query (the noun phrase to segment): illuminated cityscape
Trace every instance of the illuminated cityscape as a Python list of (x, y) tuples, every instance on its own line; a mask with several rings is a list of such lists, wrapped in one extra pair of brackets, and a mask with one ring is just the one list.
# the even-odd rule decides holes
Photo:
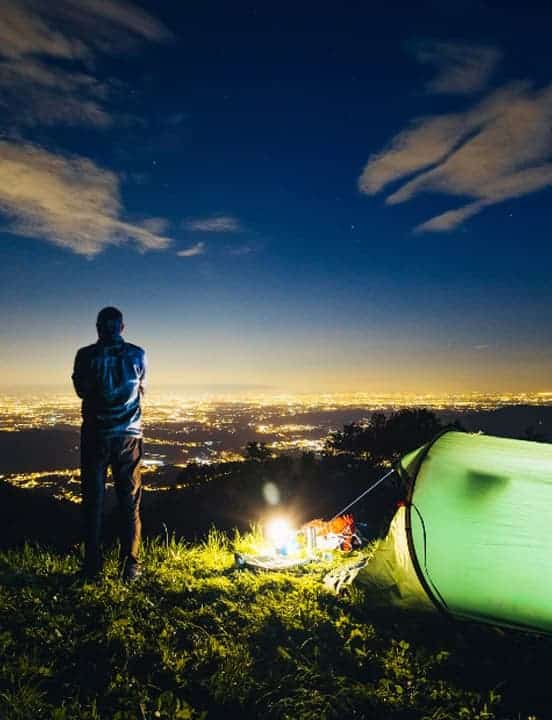
[[(538, 408), (552, 407), (552, 392), (502, 394), (498, 395), (475, 393), (463, 395), (399, 395), (359, 393), (322, 394), (251, 393), (238, 396), (227, 393), (179, 394), (158, 389), (148, 393), (144, 402), (145, 452), (143, 468), (147, 475), (145, 485), (151, 490), (161, 490), (170, 485), (174, 487), (174, 473), (169, 482), (164, 468), (182, 468), (191, 463), (199, 465), (243, 461), (247, 442), (263, 442), (272, 454), (310, 452), (318, 454), (323, 450), (327, 437), (347, 423), (368, 418), (374, 411), (389, 412), (408, 407), (423, 407), (461, 419), (471, 413), (481, 413), (519, 406)], [(72, 392), (43, 389), (19, 390), (0, 393), (0, 437), (7, 440), (21, 436), (25, 445), (25, 462), (23, 468), (0, 465), (3, 478), (18, 487), (43, 491), (65, 500), (79, 501), (79, 455), (80, 401)], [(58, 442), (58, 437), (67, 438), (64, 448), (44, 467), (44, 442), (49, 447)]]

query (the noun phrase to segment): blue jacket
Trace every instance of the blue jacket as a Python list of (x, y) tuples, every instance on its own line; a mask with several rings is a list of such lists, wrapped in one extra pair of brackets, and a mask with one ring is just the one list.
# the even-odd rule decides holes
[(140, 400), (145, 388), (146, 360), (145, 351), (141, 348), (125, 341), (120, 337), (112, 344), (96, 343), (79, 349), (76, 355), (72, 379), (77, 395), (83, 399), (82, 407), (83, 429), (93, 431), (104, 436), (127, 435), (142, 437), (141, 411)]

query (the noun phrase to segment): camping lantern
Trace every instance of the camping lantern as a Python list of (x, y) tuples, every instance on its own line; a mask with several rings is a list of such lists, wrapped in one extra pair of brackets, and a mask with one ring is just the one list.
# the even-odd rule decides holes
[(290, 523), (285, 517), (276, 517), (268, 525), (266, 531), (267, 537), (274, 547), (277, 554), (286, 555), (296, 549), (296, 542), (294, 537), (295, 533), (292, 528)]

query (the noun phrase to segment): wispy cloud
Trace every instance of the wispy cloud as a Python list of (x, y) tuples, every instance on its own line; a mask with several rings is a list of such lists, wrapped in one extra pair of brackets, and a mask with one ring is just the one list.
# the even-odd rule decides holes
[(144, 11), (128, 3), (111, 0), (2, 0), (0, 7), (0, 109), (3, 137), (0, 143), (0, 212), (8, 218), (8, 229), (13, 233), (39, 238), (89, 257), (101, 252), (107, 246), (132, 241), (140, 250), (159, 249), (169, 246), (170, 240), (163, 235), (166, 222), (157, 218), (138, 224), (125, 221), (120, 197), (118, 177), (86, 158), (52, 152), (21, 140), (25, 126), (84, 125), (105, 128), (112, 123), (112, 115), (109, 108), (110, 85), (99, 80), (94, 73), (99, 53), (115, 54), (129, 52), (138, 41), (160, 42), (169, 38), (171, 34), (160, 22)]
[(415, 50), (418, 62), (429, 64), (437, 68), (437, 74), (427, 85), (427, 90), (434, 93), (451, 94), (468, 94), (485, 89), (495, 69), (501, 58), (501, 53), (497, 48), (488, 46), (477, 46), (446, 42), (433, 42), (417, 43)]
[(470, 201), (426, 221), (418, 227), (417, 231), (446, 231), (455, 228), (487, 207), (546, 188), (552, 184), (552, 134), (550, 128), (552, 121), (552, 85), (536, 90), (526, 83), (517, 83), (499, 89), (463, 112), (423, 118), (395, 136), (388, 147), (370, 158), (359, 180), (360, 190), (367, 194), (375, 194), (394, 181), (406, 178), (405, 182), (387, 197), (387, 204), (393, 205), (407, 201), (422, 193), (436, 192), (470, 199)]
[(80, 157), (54, 155), (34, 145), (0, 141), (0, 211), (9, 218), (8, 231), (15, 234), (42, 239), (85, 256), (92, 257), (110, 245), (118, 245), (131, 240), (141, 251), (167, 248), (171, 240), (156, 233), (155, 228), (126, 222), (123, 218), (119, 192), (119, 182), (116, 175), (100, 168), (91, 161)]
[(23, 0), (3, 0), (0, 10), (0, 47), (3, 56), (11, 58), (17, 58), (32, 54), (41, 54), (47, 56), (69, 60), (81, 58), (87, 54), (87, 46), (79, 39), (71, 35), (67, 35), (51, 25), (40, 12), (46, 10), (45, 4), (37, 9)]
[(212, 217), (191, 219), (184, 222), (184, 226), (187, 230), (199, 232), (222, 233), (239, 232), (243, 230), (242, 226), (238, 218), (231, 216), (221, 215)]
[(86, 125), (101, 128), (108, 127), (112, 122), (112, 117), (103, 100), (104, 88), (91, 77), (85, 74), (70, 73), (63, 70), (48, 68), (35, 61), (9, 61), (0, 63), (0, 106), (11, 125), (17, 127), (43, 125)]
[(154, 234), (162, 234), (166, 232), (169, 226), (169, 223), (167, 219), (160, 217), (151, 217), (153, 218), (148, 218), (142, 221), (140, 225)]
[(0, 104), (9, 118), (18, 125), (54, 124), (108, 126), (112, 118), (104, 102), (109, 90), (108, 86), (99, 82), (91, 73), (96, 52), (117, 54), (127, 51), (139, 40), (161, 41), (169, 37), (169, 31), (159, 22), (143, 11), (129, 4), (105, 0), (58, 0), (54, 3), (32, 0), (4, 0), (0, 6)]
[(90, 60), (95, 50), (116, 54), (126, 50), (137, 40), (162, 41), (171, 37), (170, 31), (161, 23), (149, 14), (132, 4), (116, 0), (58, 0), (54, 3), (43, 0), (3, 0), (0, 10), (0, 46), (2, 55), (13, 59), (31, 55), (39, 55), (68, 60)]
[(203, 254), (205, 253), (207, 247), (205, 242), (199, 242), (194, 245), (186, 249), (177, 252), (176, 254), (181, 257), (191, 257)]

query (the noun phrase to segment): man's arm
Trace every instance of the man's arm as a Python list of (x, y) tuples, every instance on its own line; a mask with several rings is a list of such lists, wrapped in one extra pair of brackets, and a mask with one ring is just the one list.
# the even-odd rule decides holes
[(146, 380), (147, 360), (145, 350), (142, 357), (142, 370), (140, 378), (139, 392), (142, 397), (144, 396), (146, 384)]
[(89, 371), (85, 364), (83, 351), (82, 349), (77, 352), (74, 363), (74, 368), (72, 376), (73, 385), (78, 396), (83, 399), (91, 394), (92, 389)]

